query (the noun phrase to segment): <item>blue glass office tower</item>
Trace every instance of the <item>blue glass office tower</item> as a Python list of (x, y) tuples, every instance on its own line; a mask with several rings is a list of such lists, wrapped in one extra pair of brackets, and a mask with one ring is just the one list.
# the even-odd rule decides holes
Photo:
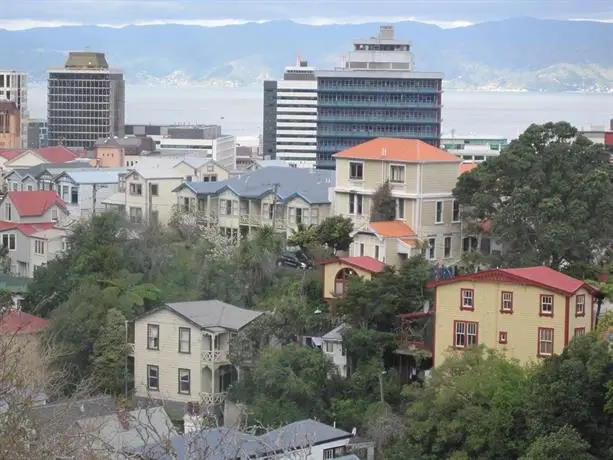
[(393, 26), (382, 26), (378, 37), (354, 42), (354, 49), (350, 54), (344, 68), (330, 71), (317, 71), (318, 110), (317, 115), (317, 167), (323, 169), (334, 169), (333, 154), (376, 137), (415, 138), (439, 147), (441, 133), (442, 73), (413, 72), (413, 56), (410, 50), (410, 42), (394, 39)]

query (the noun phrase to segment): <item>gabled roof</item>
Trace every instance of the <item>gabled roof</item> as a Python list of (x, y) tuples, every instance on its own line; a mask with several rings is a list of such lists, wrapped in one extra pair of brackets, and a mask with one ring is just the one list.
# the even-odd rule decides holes
[(371, 230), (381, 237), (388, 238), (416, 238), (417, 235), (413, 229), (404, 222), (397, 220), (387, 221), (371, 222), (369, 226)]
[(62, 163), (44, 163), (26, 168), (15, 168), (4, 177), (6, 178), (15, 174), (23, 178), (29, 176), (37, 179), (46, 172), (49, 171), (51, 175), (55, 175), (55, 172), (59, 170), (61, 173), (65, 170), (88, 170), (95, 169), (95, 167), (89, 165), (89, 163), (78, 160), (75, 161)]
[(346, 257), (334, 258), (321, 262), (321, 265), (327, 265), (333, 263), (340, 263), (348, 265), (368, 272), (374, 274), (382, 272), (386, 266), (383, 262), (369, 256), (348, 256)]
[(322, 336), (321, 338), (326, 341), (335, 341), (339, 342), (343, 340), (342, 334), (345, 329), (349, 327), (348, 325), (343, 323)]
[(55, 226), (54, 222), (43, 223), (29, 224), (20, 223), (5, 221), (0, 221), (0, 232), (11, 230), (18, 230), (26, 236), (34, 236), (40, 232), (51, 230)]
[(183, 179), (184, 175), (179, 172), (172, 170), (168, 170), (164, 168), (150, 168), (146, 169), (142, 168), (137, 168), (132, 171), (125, 176), (127, 177), (135, 175), (138, 175), (147, 180), (164, 179)]
[(230, 179), (216, 182), (195, 182), (185, 183), (173, 190), (175, 193), (187, 187), (198, 196), (216, 195), (226, 190), (232, 190), (238, 197), (260, 199), (273, 192), (275, 187), (277, 188), (277, 196), (281, 202), (286, 202), (298, 196), (310, 204), (329, 203), (328, 189), (335, 184), (335, 171), (315, 170), (296, 168), (274, 167), (266, 167), (257, 170), (241, 173)]
[(25, 150), (26, 149), (6, 149), (0, 151), (0, 155), (10, 161), (11, 160), (17, 157), (22, 154)]
[(166, 307), (180, 316), (201, 328), (220, 328), (237, 331), (241, 329), (263, 314), (263, 312), (245, 309), (217, 300), (203, 300), (199, 301), (172, 303), (166, 304)]
[(47, 147), (39, 149), (32, 149), (24, 150), (19, 154), (10, 159), (12, 161), (30, 152), (40, 157), (49, 163), (63, 163), (75, 160), (80, 157), (76, 153), (63, 146), (58, 146), (54, 147)]
[(50, 324), (50, 320), (43, 318), (21, 311), (11, 310), (0, 317), (0, 334), (9, 333), (38, 333), (48, 328)]
[(56, 177), (54, 180), (58, 180), (62, 177), (66, 177), (73, 181), (76, 184), (115, 184), (119, 182), (119, 176), (126, 173), (128, 169), (114, 169), (92, 168), (88, 170), (65, 171)]
[(453, 163), (461, 163), (461, 159), (450, 153), (416, 139), (390, 138), (380, 137), (363, 143), (345, 150), (334, 155), (335, 158), (348, 159), (391, 161), (396, 162), (419, 163), (440, 163), (444, 162)]
[(67, 212), (66, 206), (64, 202), (55, 191), (23, 191), (25, 192), (12, 191), (7, 194), (16, 208), (21, 217), (34, 217), (41, 216), (50, 208), (54, 205), (58, 206), (62, 209)]
[(535, 266), (531, 267), (502, 269), (494, 269), (448, 279), (430, 282), (428, 286), (432, 287), (466, 281), (483, 282), (505, 282), (509, 283), (530, 285), (542, 288), (562, 294), (567, 296), (575, 294), (579, 289), (583, 288), (591, 292), (596, 292), (598, 289), (581, 280), (577, 279), (546, 266)]

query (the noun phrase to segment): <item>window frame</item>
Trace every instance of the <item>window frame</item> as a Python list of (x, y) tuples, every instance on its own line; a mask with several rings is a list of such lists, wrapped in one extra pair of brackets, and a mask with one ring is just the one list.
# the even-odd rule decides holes
[[(555, 348), (554, 349), (555, 343), (555, 332), (554, 328), (539, 327), (537, 331), (537, 357), (549, 357), (553, 355)], [(542, 343), (551, 343), (551, 353), (546, 353), (548, 352), (543, 353), (541, 349)], [(551, 340), (544, 340), (541, 335), (544, 332), (551, 332)]]
[[(435, 201), (435, 210), (434, 223), (437, 225), (444, 224), (444, 201), (442, 200), (439, 200)], [(439, 218), (439, 204), (440, 206), (440, 221)]]
[[(475, 307), (475, 300), (474, 289), (470, 288), (461, 288), (460, 291), (460, 310), (463, 311), (474, 311)], [(465, 302), (465, 298), (469, 298), (464, 294), (470, 294), (471, 303), (472, 304), (468, 306)]]
[(427, 252), (428, 260), (436, 260), (436, 237), (429, 237), (428, 240)]
[[(159, 366), (157, 365), (147, 365), (147, 389), (150, 391), (159, 391), (160, 385), (160, 375)], [(157, 386), (155, 386), (155, 387), (151, 385), (151, 371), (154, 370), (157, 372), (157, 376), (153, 378), (157, 379)]]
[(585, 336), (586, 332), (586, 328), (584, 327), (578, 327), (574, 328), (574, 333), (573, 338), (582, 337), (580, 336)]
[[(453, 348), (462, 350), (479, 344), (479, 322), (473, 321), (455, 320), (453, 328), (453, 339), (452, 337)], [(469, 326), (473, 326), (476, 328), (474, 334), (470, 334), (468, 333)], [(460, 345), (457, 339), (461, 334), (464, 338), (464, 343)], [(468, 341), (469, 335), (472, 337), (476, 337), (474, 343), (468, 344), (469, 340)], [(458, 332), (458, 327), (461, 323), (464, 327), (464, 332)]]
[[(390, 182), (390, 183), (397, 184), (404, 184), (406, 180), (406, 169), (404, 165), (398, 164), (390, 164), (389, 174)], [(400, 175), (401, 179), (400, 180), (394, 179), (394, 173), (393, 175), (394, 170), (401, 171)]]
[(38, 255), (44, 255), (45, 253), (45, 240), (43, 239), (38, 238), (34, 238), (34, 253)]
[[(349, 179), (352, 180), (356, 181), (360, 181), (364, 180), (364, 162), (358, 161), (350, 161), (349, 164)], [(360, 173), (354, 175), (352, 170), (355, 165), (356, 169), (356, 173)]]
[(457, 223), (461, 222), (461, 218), (460, 205), (458, 201), (454, 199), (452, 202), (452, 223)]
[[(585, 315), (586, 300), (586, 296), (585, 294), (575, 295), (575, 317), (584, 317)], [(583, 299), (581, 304), (582, 308), (580, 312), (579, 310), (579, 305), (580, 307), (579, 299)]]
[[(191, 369), (185, 368), (178, 368), (178, 389), (178, 394), (185, 395), (190, 395), (191, 393)], [(187, 391), (182, 390), (182, 373), (186, 373), (187, 377), (187, 383), (188, 387)]]
[[(500, 313), (505, 314), (513, 314), (514, 309), (513, 311), (514, 296), (512, 291), (501, 291), (500, 309)], [(510, 307), (506, 308), (505, 307), (505, 302), (509, 303)], [(510, 295), (510, 299), (505, 299), (505, 295)]]
[[(554, 306), (555, 302), (554, 295), (550, 294), (540, 294), (539, 297), (539, 316), (549, 317), (553, 317), (554, 315)], [(551, 312), (546, 312), (543, 310), (544, 300), (547, 298), (551, 298)]]
[[(160, 326), (159, 324), (151, 323), (147, 323), (147, 350), (159, 351), (160, 349)], [(157, 330), (157, 345), (156, 345), (152, 347), (151, 344), (151, 339), (155, 339), (156, 338), (151, 335), (152, 330)]]
[(325, 341), (325, 352), (328, 353), (334, 353), (334, 343), (330, 341)]
[(151, 196), (159, 197), (159, 184), (155, 183), (150, 183), (149, 186)]
[(405, 199), (403, 198), (395, 198), (396, 206), (396, 219), (399, 220), (405, 219)]
[[(191, 354), (191, 328), (189, 327), (179, 327), (178, 332), (178, 353), (185, 354)], [(186, 330), (188, 334), (187, 343), (187, 351), (182, 351), (182, 343), (183, 341), (182, 336), (182, 332), (185, 332)]]
[(508, 331), (499, 331), (498, 338), (498, 343), (501, 344), (508, 344)]
[[(452, 237), (450, 236), (445, 236), (444, 239), (444, 253), (443, 258), (447, 259), (452, 257)], [(449, 243), (448, 245), (446, 244)]]

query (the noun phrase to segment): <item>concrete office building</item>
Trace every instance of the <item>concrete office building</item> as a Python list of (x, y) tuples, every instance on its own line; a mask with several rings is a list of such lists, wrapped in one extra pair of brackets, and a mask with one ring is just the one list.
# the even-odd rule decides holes
[(0, 149), (17, 149), (21, 147), (21, 120), (20, 111), (15, 102), (0, 101)]
[(411, 42), (395, 39), (393, 26), (382, 26), (377, 37), (355, 41), (344, 68), (327, 71), (317, 71), (318, 112), (317, 119), (317, 168), (334, 168), (333, 154), (377, 137), (415, 138), (438, 147), (440, 143), (443, 74), (439, 73), (414, 71)]
[(43, 148), (48, 146), (48, 133), (47, 124), (45, 120), (29, 120), (27, 128), (27, 149), (38, 149)]
[(480, 163), (493, 156), (498, 156), (502, 150), (508, 145), (508, 140), (500, 136), (457, 136), (453, 131), (450, 136), (444, 135), (441, 136), (441, 148), (457, 156), (465, 162), (471, 162)]
[(98, 139), (107, 137), (124, 135), (125, 89), (123, 74), (120, 70), (110, 68), (103, 53), (83, 52), (71, 52), (63, 69), (49, 69), (48, 86), (48, 133), (50, 146), (61, 145), (71, 148), (80, 148), (91, 149)]
[(11, 70), (0, 70), (0, 101), (7, 101), (15, 103), (20, 112), (20, 145), (17, 147), (26, 147), (27, 141), (27, 122), (28, 118), (27, 89), (27, 73)]
[(263, 143), (264, 157), (286, 161), (292, 166), (303, 168), (314, 168), (316, 161), (317, 133), (317, 80), (314, 67), (309, 67), (307, 62), (298, 58), (296, 65), (285, 69), (283, 80), (264, 82), (264, 122)]

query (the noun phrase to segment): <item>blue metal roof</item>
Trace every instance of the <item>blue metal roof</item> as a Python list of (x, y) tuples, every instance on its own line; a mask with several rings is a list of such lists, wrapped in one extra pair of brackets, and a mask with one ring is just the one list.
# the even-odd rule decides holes
[(66, 171), (59, 176), (66, 176), (77, 184), (111, 184), (119, 182), (119, 176), (126, 173), (128, 169), (100, 169), (96, 168), (91, 170)]

